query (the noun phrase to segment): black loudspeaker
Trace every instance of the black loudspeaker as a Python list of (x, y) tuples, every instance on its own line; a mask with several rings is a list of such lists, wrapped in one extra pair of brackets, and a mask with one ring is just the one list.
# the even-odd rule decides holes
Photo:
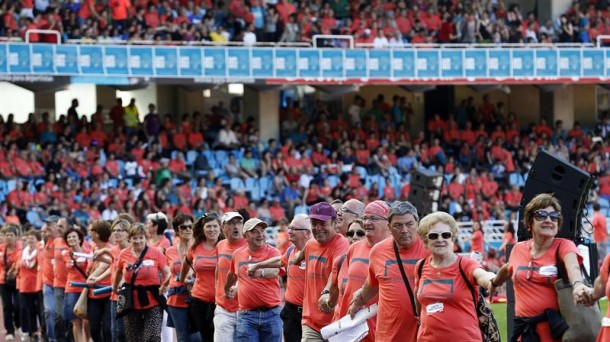
[(410, 183), (411, 186), (408, 197), (408, 201), (412, 203), (416, 208), (420, 217), (422, 217), (430, 213), (437, 211), (444, 178), (442, 174), (433, 171), (423, 170), (417, 170), (415, 174), (412, 175)]
[(418, 170), (413, 175), (410, 183), (412, 187), (430, 188), (437, 189), (441, 189), (443, 181), (443, 175), (437, 172), (424, 169)]
[(562, 207), (563, 222), (556, 237), (572, 239), (579, 237), (582, 224), (582, 212), (587, 200), (587, 195), (592, 185), (592, 178), (590, 174), (581, 170), (568, 162), (551, 154), (544, 150), (540, 150), (529, 173), (524, 189), (519, 215), (518, 241), (526, 240), (530, 238), (523, 221), (525, 206), (536, 196), (542, 193), (552, 193), (559, 201)]

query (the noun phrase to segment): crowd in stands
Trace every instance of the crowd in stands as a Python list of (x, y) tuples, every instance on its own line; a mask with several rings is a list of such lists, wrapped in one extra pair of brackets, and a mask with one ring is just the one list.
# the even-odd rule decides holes
[(591, 201), (610, 199), (610, 177), (608, 173), (608, 136), (610, 132), (610, 117), (606, 116), (594, 127), (586, 129), (577, 122), (568, 129), (560, 120), (550, 125), (543, 116), (537, 123), (519, 122), (502, 102), (492, 103), (486, 94), (480, 102), (471, 97), (463, 100), (452, 113), (430, 119), (424, 132), (410, 127), (414, 110), (404, 97), (394, 96), (388, 103), (380, 93), (370, 104), (357, 94), (346, 112), (329, 111), (326, 104), (318, 100), (308, 108), (289, 98), (281, 111), (281, 140), (261, 141), (253, 116), (241, 121), (238, 109), (220, 102), (207, 113), (184, 114), (179, 122), (175, 115), (157, 113), (155, 105), (150, 103), (148, 113), (139, 113), (134, 99), (124, 106), (120, 98), (107, 114), (102, 105), (89, 119), (80, 113), (78, 100), (52, 123), (48, 113), (32, 114), (24, 124), (14, 123), (12, 115), (0, 119), (0, 222), (41, 225), (46, 215), (73, 216), (84, 225), (99, 219), (112, 220), (123, 210), (141, 221), (148, 213), (162, 211), (171, 217), (180, 212), (198, 216), (211, 211), (220, 213), (244, 209), (270, 224), (277, 224), (307, 211), (308, 206), (323, 200), (356, 198), (366, 203), (379, 199), (389, 202), (408, 199), (411, 175), (418, 167), (435, 170), (445, 175), (440, 208), (462, 221), (514, 218), (520, 202), (525, 179), (539, 148), (544, 147), (599, 177), (597, 190), (591, 196)]
[[(84, 42), (114, 43), (137, 40), (154, 41), (185, 41), (190, 42), (209, 41), (219, 43), (239, 41), (247, 45), (264, 42), (310, 43), (315, 34), (352, 35), (355, 42), (377, 47), (400, 46), (411, 43), (513, 43), (592, 42), (601, 34), (608, 34), (610, 29), (610, 12), (603, 1), (576, 1), (564, 15), (545, 22), (539, 22), (534, 12), (522, 13), (518, 5), (502, 0), (479, 0), (467, 1), (445, 0), (350, 1), (346, 0), (312, 1), (269, 0), (188, 1), (184, 0), (34, 1), (1, 0), (0, 5), (0, 36), (25, 40), (25, 32), (33, 28), (59, 31), (63, 42), (72, 39)], [(56, 43), (56, 35), (33, 33), (29, 41)]]

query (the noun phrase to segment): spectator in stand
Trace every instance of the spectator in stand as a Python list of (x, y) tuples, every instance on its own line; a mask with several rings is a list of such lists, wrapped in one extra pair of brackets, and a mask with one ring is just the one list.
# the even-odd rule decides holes
[(124, 125), (125, 133), (129, 138), (132, 134), (136, 134), (138, 129), (138, 125), (140, 124), (139, 113), (138, 109), (135, 103), (136, 102), (135, 98), (132, 98), (127, 106), (124, 107)]
[(601, 205), (597, 202), (593, 204), (594, 213), (591, 222), (594, 230), (593, 235), (594, 241), (597, 245), (597, 249), (600, 257), (599, 256), (600, 261), (603, 260), (608, 253), (608, 237), (607, 224), (605, 215), (601, 211)]

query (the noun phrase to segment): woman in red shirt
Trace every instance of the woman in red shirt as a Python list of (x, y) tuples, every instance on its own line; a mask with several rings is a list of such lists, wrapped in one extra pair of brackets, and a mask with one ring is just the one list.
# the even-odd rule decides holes
[[(90, 324), (91, 339), (95, 342), (101, 342), (109, 340), (111, 337), (110, 293), (95, 295), (90, 291), (88, 297), (87, 313)], [(111, 233), (111, 225), (107, 221), (101, 220), (97, 220), (92, 224), (90, 228), (92, 239), (95, 244), (95, 250), (113, 248), (109, 241)], [(102, 286), (111, 286), (111, 270), (109, 264), (101, 260), (97, 260), (92, 263), (87, 283), (91, 286), (97, 285)]]
[(37, 319), (40, 306), (39, 297), (41, 293), (37, 285), (39, 271), (42, 264), (42, 249), (39, 249), (39, 242), (41, 239), (40, 233), (34, 229), (27, 232), (26, 241), (26, 247), (22, 250), (20, 260), (18, 265), (20, 280), (20, 301), (25, 312), (21, 317), (22, 319), (21, 324), (23, 334), (27, 334), (32, 340), (37, 330)]
[(195, 323), (203, 341), (214, 341), (214, 324), (213, 322), (215, 306), (215, 272), (218, 259), (216, 246), (220, 239), (220, 219), (214, 212), (203, 216), (197, 220), (193, 226), (193, 242), (183, 262), (180, 277), (180, 282), (184, 283), (190, 271), (193, 270), (195, 274), (195, 280), (191, 292), (192, 300), (189, 306), (191, 316), (195, 318)]
[[(169, 315), (168, 319), (167, 326), (175, 328), (178, 342), (196, 342), (201, 341), (200, 335), (196, 330), (192, 315), (189, 315), (188, 308), (188, 301), (189, 297), (187, 285), (179, 282), (179, 278), (184, 258), (188, 251), (189, 246), (193, 236), (193, 217), (179, 212), (172, 221), (173, 228), (177, 233), (178, 243), (167, 249), (165, 253), (172, 275), (164, 285), (169, 286), (169, 290), (167, 294)], [(190, 282), (189, 278), (186, 283)], [(190, 271), (189, 267), (186, 271)]]
[(84, 253), (88, 252), (83, 248), (84, 236), (80, 229), (71, 228), (64, 233), (64, 238), (69, 248), (63, 251), (62, 254), (66, 268), (67, 275), (65, 287), (64, 308), (63, 316), (66, 321), (71, 321), (73, 326), (73, 333), (75, 341), (89, 341), (89, 329), (85, 325), (85, 321), (74, 314), (74, 307), (79, 298), (84, 287), (72, 286), (73, 282), (85, 283), (87, 279), (86, 271), (87, 269), (87, 258), (74, 256), (73, 253)]
[(161, 286), (161, 282), (166, 283), (171, 274), (166, 258), (158, 248), (148, 248), (147, 243), (149, 237), (147, 227), (140, 223), (134, 223), (129, 230), (129, 239), (132, 245), (120, 252), (115, 279), (113, 285), (113, 292), (118, 294), (119, 285), (121, 281), (125, 283), (131, 283), (137, 261), (144, 252), (142, 263), (137, 266), (137, 271), (134, 283), (133, 298), (134, 309), (124, 316), (127, 341), (141, 341), (160, 342), (162, 329), (164, 297), (160, 294), (166, 292), (166, 286)]
[(156, 212), (158, 213), (148, 214), (146, 222), (146, 227), (148, 230), (148, 235), (150, 238), (148, 242), (149, 246), (154, 247), (158, 249), (163, 253), (171, 246), (171, 242), (169, 240), (164, 234), (165, 230), (168, 228), (168, 224), (169, 220), (165, 214), (161, 212)]
[(4, 243), (0, 247), (0, 288), (2, 296), (2, 302), (4, 322), (4, 326), (6, 330), (6, 339), (10, 341), (9, 337), (14, 335), (15, 327), (19, 327), (19, 314), (20, 314), (18, 298), (18, 292), (16, 286), (17, 269), (19, 257), (21, 250), (20, 246), (17, 242), (18, 226), (11, 224), (3, 230), (4, 236)]

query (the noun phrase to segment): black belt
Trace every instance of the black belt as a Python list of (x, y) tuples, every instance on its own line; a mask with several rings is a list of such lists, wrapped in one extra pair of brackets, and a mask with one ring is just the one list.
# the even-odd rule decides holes
[(291, 303), (287, 301), (285, 303), (285, 307), (289, 308), (290, 309), (294, 310), (302, 314), (303, 308), (304, 307), (296, 305)]
[(258, 307), (248, 311), (254, 311), (265, 312), (270, 311), (278, 307), (278, 306), (271, 307), (261, 306), (263, 307)]

